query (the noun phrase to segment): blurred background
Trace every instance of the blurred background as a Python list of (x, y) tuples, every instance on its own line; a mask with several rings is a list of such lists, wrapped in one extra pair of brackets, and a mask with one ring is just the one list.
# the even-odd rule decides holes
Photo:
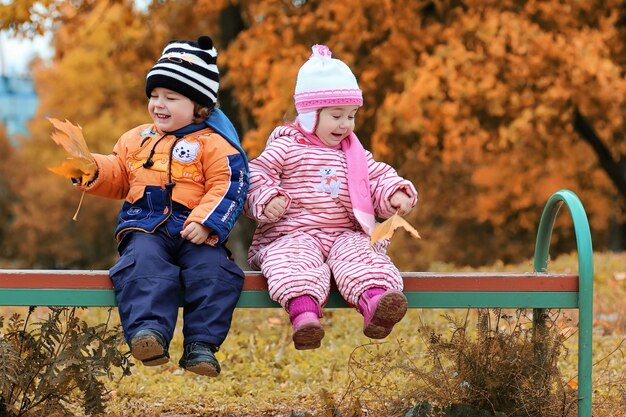
[[(80, 124), (92, 152), (109, 153), (119, 136), (132, 127), (150, 121), (144, 89), (146, 74), (169, 40), (211, 35), (218, 49), (221, 107), (236, 126), (251, 159), (258, 155), (272, 129), (293, 114), (293, 92), (297, 72), (315, 43), (327, 44), (335, 56), (351, 66), (364, 93), (365, 105), (358, 113), (356, 131), (364, 146), (416, 184), (421, 201), (407, 219), (423, 236), (417, 241), (398, 231), (389, 252), (401, 270), (425, 270), (439, 262), (473, 266), (524, 261), (532, 256), (537, 225), (545, 202), (553, 192), (566, 187), (579, 195), (589, 215), (595, 251), (623, 251), (626, 243), (626, 1), (545, 1), (307, 0), (184, 0), (178, 1), (84, 0), (0, 1), (1, 56), (0, 77), (0, 268), (109, 268), (116, 256), (113, 232), (120, 203), (86, 195), (77, 222), (71, 220), (81, 195), (70, 184), (47, 170), (65, 158), (62, 149), (51, 141), (52, 126), (45, 118), (54, 117)], [(228, 242), (239, 264), (246, 268), (246, 252), (255, 224), (242, 216)], [(552, 244), (554, 251), (569, 252), (576, 248), (568, 216), (559, 216)]]

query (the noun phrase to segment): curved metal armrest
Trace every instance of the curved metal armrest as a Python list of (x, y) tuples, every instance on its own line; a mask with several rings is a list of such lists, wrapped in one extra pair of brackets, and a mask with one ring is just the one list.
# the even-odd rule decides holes
[(589, 223), (583, 206), (576, 194), (569, 190), (560, 190), (553, 194), (547, 202), (541, 217), (538, 229), (534, 257), (534, 271), (539, 272), (547, 272), (550, 242), (556, 216), (561, 206), (565, 203), (572, 217), (577, 246), (579, 285), (578, 301), (579, 319), (578, 380), (579, 384), (578, 417), (591, 417), (592, 407), (592, 336), (593, 314), (593, 251)]

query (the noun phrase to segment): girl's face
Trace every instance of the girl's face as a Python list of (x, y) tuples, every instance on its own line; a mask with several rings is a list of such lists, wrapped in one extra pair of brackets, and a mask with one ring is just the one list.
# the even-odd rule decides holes
[(327, 145), (332, 147), (336, 146), (353, 132), (355, 125), (355, 116), (359, 106), (339, 106), (324, 108), (319, 113), (317, 126), (314, 133), (319, 137), (321, 141)]
[(157, 87), (152, 90), (148, 105), (148, 111), (153, 121), (157, 128), (164, 132), (172, 132), (185, 126), (192, 123), (194, 114), (194, 102), (190, 99), (177, 92), (161, 87)]

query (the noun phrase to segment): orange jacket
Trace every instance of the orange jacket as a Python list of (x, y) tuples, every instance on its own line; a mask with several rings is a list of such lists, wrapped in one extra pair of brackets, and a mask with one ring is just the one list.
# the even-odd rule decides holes
[(93, 154), (99, 169), (97, 178), (85, 188), (88, 193), (109, 198), (126, 200), (120, 211), (116, 237), (119, 241), (123, 232), (131, 229), (152, 232), (160, 225), (166, 223), (171, 232), (177, 233), (191, 221), (205, 225), (218, 235), (220, 243), (225, 240), (241, 211), (248, 185), (244, 156), (223, 137), (210, 128), (202, 125), (191, 125), (170, 134), (158, 131), (154, 125), (146, 124), (132, 129), (121, 136), (110, 155)]

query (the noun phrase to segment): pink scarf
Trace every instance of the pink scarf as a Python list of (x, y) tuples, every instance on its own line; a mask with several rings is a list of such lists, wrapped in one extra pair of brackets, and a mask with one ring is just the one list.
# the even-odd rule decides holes
[[(340, 142), (340, 144), (331, 148), (343, 150), (346, 156), (348, 188), (354, 215), (364, 231), (370, 236), (375, 225), (375, 220), (374, 209), (369, 184), (368, 164), (365, 151), (357, 136), (352, 132), (350, 135)], [(318, 136), (312, 133), (307, 133), (297, 122), (295, 125), (302, 134), (314, 144), (319, 146), (330, 147), (330, 146), (321, 141)]]

